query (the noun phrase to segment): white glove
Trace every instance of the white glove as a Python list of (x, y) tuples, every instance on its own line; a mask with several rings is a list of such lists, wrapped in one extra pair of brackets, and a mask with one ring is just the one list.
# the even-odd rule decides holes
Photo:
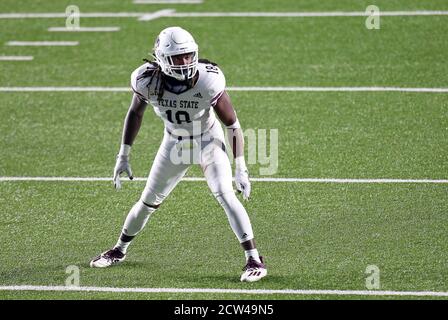
[[(116, 189), (120, 189), (121, 187), (120, 174), (124, 172), (128, 175), (130, 180), (133, 180), (133, 176), (130, 164), (129, 163), (129, 158), (130, 146), (122, 145), (120, 152), (117, 156), (116, 165), (115, 163), (113, 182), (114, 180), (114, 185)], [(124, 148), (126, 151), (122, 152)]]
[(242, 193), (243, 197), (243, 199), (248, 200), (250, 195), (251, 190), (251, 186), (250, 184), (248, 171), (244, 162), (244, 157), (240, 157), (235, 159), (236, 164), (235, 175), (235, 181), (236, 187), (238, 192)]

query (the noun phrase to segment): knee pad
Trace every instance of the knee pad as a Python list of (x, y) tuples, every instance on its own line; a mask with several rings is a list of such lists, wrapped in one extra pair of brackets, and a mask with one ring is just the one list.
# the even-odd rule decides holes
[[(221, 206), (225, 207), (227, 206), (231, 206), (231, 203), (236, 199), (232, 199), (235, 197), (236, 198), (235, 194), (232, 192), (217, 192), (213, 193), (214, 196)], [(238, 200), (237, 198), (236, 200)]]
[(160, 206), (160, 204), (149, 204), (145, 202), (142, 200), (140, 200), (143, 204), (144, 205), (149, 208), (156, 209), (158, 209)]
[(145, 188), (141, 196), (140, 201), (144, 203), (145, 205), (149, 207), (158, 208), (163, 201), (165, 200), (166, 196), (166, 195), (149, 190)]

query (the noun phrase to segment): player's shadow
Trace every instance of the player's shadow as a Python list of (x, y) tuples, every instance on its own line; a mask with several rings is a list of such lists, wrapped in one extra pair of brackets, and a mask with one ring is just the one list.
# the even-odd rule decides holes
[(114, 268), (121, 267), (131, 269), (137, 269), (148, 268), (148, 263), (145, 261), (134, 261), (128, 260), (130, 261), (125, 261), (125, 262), (116, 266), (114, 266)]
[[(197, 284), (199, 287), (205, 283), (216, 284), (218, 283), (224, 286), (227, 284), (241, 284), (240, 277), (243, 271), (236, 269), (234, 274), (224, 273), (194, 273), (176, 272), (175, 276), (181, 283), (187, 283), (192, 285)], [(289, 288), (293, 287), (297, 288), (302, 287), (307, 287), (306, 279), (302, 279), (299, 275), (268, 274), (267, 276), (258, 282), (248, 284), (247, 282), (245, 285), (265, 287), (273, 288)], [(123, 263), (114, 267), (114, 268), (133, 269), (137, 270), (144, 269), (148, 272), (152, 273), (156, 273), (160, 272), (160, 264), (153, 265), (145, 261), (128, 260)]]
[[(223, 285), (228, 284), (241, 284), (240, 278), (240, 274), (237, 273), (234, 275), (223, 274), (219, 275), (205, 275), (183, 276), (178, 277), (186, 282), (202, 284), (205, 283), (219, 283)], [(277, 288), (289, 288), (292, 284), (297, 285), (297, 277), (290, 276), (274, 275), (268, 275), (260, 281), (253, 283), (245, 283), (245, 285), (255, 286), (259, 287), (263, 287), (273, 285)]]
[(60, 280), (61, 276), (65, 277), (67, 276), (65, 272), (67, 266), (57, 265), (52, 265), (48, 265), (30, 266), (18, 266), (9, 270), (4, 270), (0, 271), (0, 278), (3, 285), (6, 283), (13, 283), (16, 285), (22, 282), (29, 284), (29, 281), (38, 279), (42, 281), (54, 281), (55, 279)]
[[(143, 261), (124, 261), (124, 262), (117, 265), (115, 265), (109, 268), (114, 268), (111, 270), (124, 269), (122, 270), (131, 269), (141, 269), (148, 268), (148, 263)], [(85, 268), (90, 268), (90, 262), (84, 262), (81, 264), (78, 265), (82, 267)]]

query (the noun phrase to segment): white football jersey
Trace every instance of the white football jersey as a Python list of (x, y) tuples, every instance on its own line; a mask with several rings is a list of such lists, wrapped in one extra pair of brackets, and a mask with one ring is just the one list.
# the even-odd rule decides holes
[(165, 127), (170, 133), (180, 136), (191, 136), (200, 134), (207, 131), (213, 126), (216, 119), (214, 112), (211, 109), (223, 93), (225, 88), (225, 78), (221, 70), (215, 65), (204, 63), (199, 63), (198, 66), (199, 77), (195, 85), (191, 88), (178, 94), (168, 91), (165, 87), (162, 99), (158, 100), (157, 94), (155, 92), (156, 86), (160, 85), (156, 77), (152, 77), (156, 69), (151, 63), (145, 63), (136, 69), (131, 76), (131, 86), (134, 92), (142, 99), (153, 106), (155, 113), (164, 120)]

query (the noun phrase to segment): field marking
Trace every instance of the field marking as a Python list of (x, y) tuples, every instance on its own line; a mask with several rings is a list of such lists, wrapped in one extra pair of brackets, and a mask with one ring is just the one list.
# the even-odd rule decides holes
[(79, 45), (79, 41), (9, 41), (5, 44), (8, 46), (75, 46)]
[[(194, 18), (204, 17), (277, 17), (287, 18), (294, 17), (302, 18), (313, 17), (365, 17), (371, 14), (364, 11), (355, 11), (351, 12), (339, 11), (333, 12), (180, 12), (172, 14), (170, 17), (179, 17), (183, 18), (190, 17), (196, 17)], [(380, 11), (379, 16), (429, 16), (448, 15), (448, 11)]]
[(0, 61), (30, 61), (34, 59), (34, 57), (32, 56), (0, 56)]
[(133, 3), (136, 4), (202, 4), (203, 2), (203, 0), (134, 0)]
[(131, 92), (133, 89), (126, 87), (0, 87), (0, 92)]
[(410, 296), (448, 297), (448, 292), (426, 291), (396, 291), (340, 290), (305, 290), (283, 289), (274, 290), (264, 289), (230, 289), (208, 288), (133, 288), (103, 287), (49, 286), (21, 285), (15, 286), (0, 286), (0, 291), (61, 291), (66, 292), (70, 291), (89, 292), (133, 293), (219, 293), (242, 294), (247, 294), (270, 295), (274, 294), (305, 295), (344, 295), (367, 296)]
[[(37, 18), (41, 18), (45, 19), (50, 18), (67, 18), (67, 13), (0, 13), (0, 19), (18, 19)], [(80, 18), (134, 18), (142, 16), (145, 13), (135, 12), (92, 12), (90, 13), (80, 12), (79, 15)], [(146, 13), (151, 15), (151, 12)]]
[(48, 31), (53, 32), (115, 32), (120, 30), (120, 27), (80, 27), (76, 28), (56, 27), (52, 27), (48, 28)]
[[(341, 184), (358, 183), (373, 184), (396, 183), (428, 184), (447, 184), (448, 180), (444, 179), (350, 179), (328, 178), (279, 178), (267, 177), (263, 178), (259, 177), (254, 177), (249, 180), (257, 182), (278, 182), (301, 183), (336, 183)], [(4, 176), (0, 177), (0, 182), (31, 181), (51, 182), (74, 181), (85, 182), (108, 181), (112, 182), (112, 177), (25, 177)], [(182, 181), (194, 182), (199, 181), (206, 181), (205, 177), (184, 177)], [(146, 181), (147, 177), (134, 177), (133, 181)], [(122, 181), (131, 181), (126, 177), (122, 177)]]
[(158, 18), (170, 15), (170, 14), (175, 11), (171, 9), (164, 9), (166, 10), (162, 10), (149, 14), (142, 15), (138, 20), (143, 21), (148, 21), (158, 19)]
[(307, 92), (311, 91), (324, 92), (389, 92), (387, 91), (396, 92), (416, 92), (439, 93), (448, 93), (448, 88), (417, 88), (395, 87), (228, 87), (227, 90), (232, 91), (302, 91)]
[[(295, 17), (299, 18), (316, 17), (365, 17), (370, 15), (363, 11), (346, 11), (324, 12), (174, 12), (166, 17), (177, 17), (182, 18), (193, 17), (197, 18), (202, 17), (267, 17), (288, 18)], [(150, 15), (155, 12), (91, 12), (87, 13), (81, 12), (79, 18), (138, 18), (144, 15)], [(16, 19), (39, 18), (65, 18), (67, 17), (66, 13), (54, 12), (56, 13), (0, 13), (0, 19)], [(443, 11), (419, 10), (417, 11), (381, 11), (379, 16), (444, 16), (448, 15), (448, 11)]]
[[(307, 86), (303, 87), (227, 87), (226, 91), (238, 91), (281, 92), (402, 92), (425, 93), (448, 93), (448, 88), (417, 88), (395, 87), (310, 87)], [(0, 92), (132, 92), (131, 88), (127, 87), (64, 87), (0, 87)]]

